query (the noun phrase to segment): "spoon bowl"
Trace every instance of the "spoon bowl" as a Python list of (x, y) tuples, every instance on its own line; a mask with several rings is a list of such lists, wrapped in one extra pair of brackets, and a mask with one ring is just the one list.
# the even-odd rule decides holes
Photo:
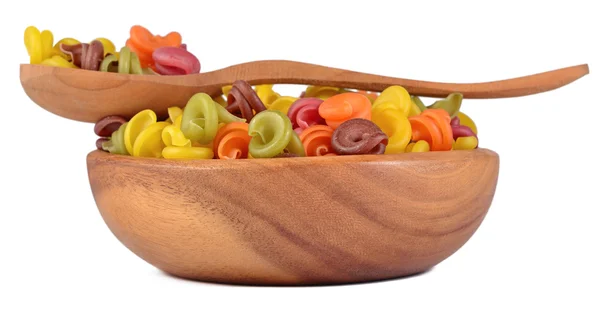
[(461, 92), (464, 98), (494, 98), (523, 96), (552, 90), (568, 84), (589, 73), (588, 65), (580, 65), (507, 80), (479, 83), (442, 83), (389, 77), (346, 70), (299, 62), (280, 60), (267, 60), (239, 64), (215, 71), (198, 74), (174, 76), (140, 75), (122, 74), (38, 65), (22, 64), (20, 68), (21, 83), (27, 95), (39, 106), (59, 116), (79, 121), (94, 123), (106, 116), (117, 115), (130, 118), (140, 111), (146, 109), (152, 109), (160, 116), (166, 116), (168, 108), (172, 106), (183, 106), (192, 95), (201, 92), (214, 96), (221, 95), (221, 86), (230, 85), (237, 79), (245, 80), (251, 84), (296, 84), (330, 86), (379, 92), (392, 85), (402, 85), (413, 95), (442, 98), (453, 92)]
[(88, 175), (94, 198), (104, 221), (115, 236), (134, 253), (157, 268), (175, 276), (209, 282), (258, 285), (315, 285), (353, 283), (389, 279), (420, 273), (428, 270), (453, 254), (467, 242), (481, 224), (492, 202), (498, 178), (499, 158), (495, 152), (482, 148), (476, 150), (376, 155), (288, 158), (269, 159), (178, 161), (117, 155), (95, 150), (87, 156)]

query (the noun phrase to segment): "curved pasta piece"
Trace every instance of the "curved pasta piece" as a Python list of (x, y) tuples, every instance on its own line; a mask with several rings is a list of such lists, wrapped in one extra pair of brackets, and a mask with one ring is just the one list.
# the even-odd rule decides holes
[(225, 108), (231, 113), (240, 113), (242, 117), (249, 121), (254, 117), (254, 115), (266, 110), (266, 108), (256, 93), (252, 88), (248, 82), (241, 80), (236, 80), (231, 89), (227, 95), (227, 100), (228, 106)]
[(319, 115), (325, 119), (327, 125), (335, 129), (346, 121), (357, 118), (369, 120), (371, 119), (371, 101), (365, 96), (358, 93), (349, 92), (347, 93), (338, 94), (329, 98), (319, 105)]
[(417, 116), (410, 117), (408, 118), (412, 129), (412, 141), (426, 140), (430, 145), (431, 151), (444, 151), (451, 150), (453, 137), (452, 129), (450, 123), (450, 116), (444, 109), (427, 109)]
[(30, 26), (25, 29), (24, 36), (24, 42), (27, 51), (30, 58), (30, 64), (39, 64), (43, 61), (53, 56), (53, 35), (51, 31), (45, 30), (41, 32), (34, 26)]
[(225, 125), (219, 129), (213, 143), (213, 150), (216, 154), (216, 157), (220, 159), (243, 159), (248, 157), (249, 145), (251, 138), (248, 132), (248, 124), (244, 122), (232, 122)]
[(148, 127), (148, 126), (157, 122), (157, 117), (154, 111), (147, 109), (149, 110), (144, 110), (138, 113), (130, 119), (124, 132), (124, 140), (127, 151), (130, 155), (133, 155), (133, 148), (135, 141), (141, 132)]
[(161, 137), (163, 142), (166, 146), (189, 147), (193, 146), (191, 140), (187, 139), (179, 127), (175, 125), (170, 125), (165, 127), (162, 131)]
[(384, 154), (388, 139), (387, 135), (376, 125), (372, 121), (361, 118), (356, 118), (344, 122), (333, 132), (331, 144), (336, 153), (340, 155), (380, 154)]
[(161, 47), (154, 50), (152, 57), (155, 66), (159, 74), (164, 75), (184, 75), (198, 73), (200, 72), (201, 64), (197, 57), (188, 51), (179, 47), (170, 47)]
[(313, 125), (303, 130), (303, 131), (299, 136), (305, 150), (307, 156), (316, 156), (337, 155), (333, 149), (331, 145), (331, 141), (334, 130), (330, 127), (325, 125)]
[(310, 97), (308, 98), (301, 98), (295, 101), (290, 107), (287, 114), (291, 121), (294, 129), (295, 130), (299, 128), (300, 132), (310, 126), (314, 125), (325, 124), (325, 119), (319, 115), (319, 107), (323, 101), (322, 99), (314, 97)]
[(77, 40), (73, 38), (64, 38), (60, 40), (53, 46), (52, 51), (53, 56), (59, 56), (66, 60), (70, 62), (71, 60), (70, 56), (62, 52), (60, 48), (61, 44), (69, 45), (73, 45), (80, 44), (80, 41)]
[(102, 43), (94, 39), (90, 44), (83, 43), (72, 45), (61, 44), (60, 47), (61, 51), (69, 56), (73, 62), (74, 65), (82, 69), (96, 71), (100, 69), (100, 65), (104, 58), (104, 52)]
[(408, 118), (412, 105), (411, 97), (407, 90), (401, 86), (391, 86), (382, 91), (381, 93), (373, 103), (373, 107), (386, 103), (390, 103), (397, 107), (404, 116)]
[(165, 127), (169, 126), (169, 123), (165, 122), (157, 122), (150, 125), (141, 132), (136, 139), (133, 148), (133, 156), (140, 157), (151, 157), (158, 158), (162, 157), (162, 152), (165, 147), (165, 145), (162, 140), (162, 133)]
[(403, 115), (403, 114), (398, 107), (391, 103), (382, 103), (374, 107), (372, 111), (372, 120), (389, 138), (388, 143), (386, 147), (385, 154), (391, 154), (404, 153), (407, 145), (410, 143), (412, 135), (412, 130), (411, 125), (407, 117)]
[(205, 93), (197, 93), (190, 98), (182, 112), (181, 130), (188, 139), (204, 144), (210, 143), (216, 135), (218, 128), (219, 120), (217, 107), (221, 107), (215, 103), (209, 95)]
[(255, 158), (271, 158), (283, 152), (291, 141), (293, 132), (290, 120), (282, 112), (270, 110), (265, 110), (257, 114), (250, 122), (248, 128), (248, 133), (251, 137), (249, 145), (249, 153)]

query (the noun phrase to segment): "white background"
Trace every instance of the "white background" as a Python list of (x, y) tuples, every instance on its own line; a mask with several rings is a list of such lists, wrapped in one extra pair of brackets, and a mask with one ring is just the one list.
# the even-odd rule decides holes
[[(583, 1), (533, 2), (446, 1), (438, 3), (419, 1), (386, 3), (382, 1), (333, 3), (322, 1), (283, 1), (267, 3), (260, 1), (196, 1), (188, 3), (170, 0), (158, 3), (131, 1), (17, 1), (3, 4), (1, 61), (2, 123), (0, 214), (0, 314), (294, 314), (298, 313), (425, 314), (600, 314), (599, 214), (599, 86), (597, 78), (599, 29), (598, 12)], [(289, 59), (385, 75), (437, 81), (474, 82), (510, 78), (588, 62), (592, 74), (568, 86), (548, 93), (512, 99), (466, 100), (462, 109), (478, 123), (481, 146), (498, 151), (502, 163), (496, 195), (488, 216), (471, 240), (458, 252), (425, 275), (406, 279), (358, 285), (299, 288), (245, 287), (208, 284), (170, 278), (134, 255), (119, 243), (104, 224), (93, 201), (86, 172), (85, 155), (94, 148), (93, 125), (63, 119), (41, 109), (27, 98), (19, 83), (19, 63), (29, 62), (23, 42), (23, 30), (30, 25), (53, 31), (56, 39), (70, 36), (86, 42), (103, 35), (122, 47), (132, 24), (142, 24), (155, 33), (180, 31), (188, 48), (200, 58), (203, 73), (241, 62), (263, 59)]]

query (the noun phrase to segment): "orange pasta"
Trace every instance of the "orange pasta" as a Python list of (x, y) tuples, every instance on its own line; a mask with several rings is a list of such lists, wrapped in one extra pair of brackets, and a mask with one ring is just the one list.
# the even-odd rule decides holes
[(313, 125), (304, 130), (299, 136), (300, 139), (305, 149), (307, 156), (316, 156), (337, 155), (334, 151), (331, 146), (331, 138), (334, 130), (330, 127), (325, 125)]
[(126, 46), (138, 55), (142, 67), (154, 67), (154, 63), (152, 56), (155, 49), (162, 47), (180, 47), (182, 43), (182, 36), (177, 32), (171, 32), (164, 36), (152, 34), (149, 30), (139, 25), (134, 25), (130, 30), (130, 38), (126, 40)]
[(412, 129), (412, 141), (415, 142), (422, 140), (428, 142), (432, 151), (447, 151), (452, 149), (452, 142), (453, 138), (452, 129), (450, 123), (451, 118), (445, 110), (441, 109), (427, 109), (419, 115), (410, 117), (408, 118)]
[(232, 122), (222, 126), (218, 131), (213, 141), (213, 149), (218, 159), (243, 159), (248, 158), (248, 148), (251, 138), (248, 132), (248, 124), (244, 122)]
[(319, 107), (319, 115), (326, 120), (326, 124), (332, 128), (335, 129), (345, 121), (356, 118), (361, 118), (371, 120), (371, 102), (367, 96), (359, 93), (348, 92), (348, 93), (337, 94), (325, 100)]

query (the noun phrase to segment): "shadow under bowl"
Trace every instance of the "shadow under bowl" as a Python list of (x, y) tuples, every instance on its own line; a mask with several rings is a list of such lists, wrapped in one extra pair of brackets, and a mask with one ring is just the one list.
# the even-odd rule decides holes
[(206, 160), (182, 161), (124, 156), (94, 150), (87, 156), (88, 174), (94, 198), (104, 220), (114, 235), (131, 251), (160, 270), (178, 277), (209, 282), (255, 285), (315, 285), (356, 283), (391, 279), (416, 274), (430, 269), (450, 256), (466, 243), (481, 224), (491, 204), (495, 192), (499, 170), (499, 156), (486, 148), (477, 150), (377, 155), (234, 160)]

